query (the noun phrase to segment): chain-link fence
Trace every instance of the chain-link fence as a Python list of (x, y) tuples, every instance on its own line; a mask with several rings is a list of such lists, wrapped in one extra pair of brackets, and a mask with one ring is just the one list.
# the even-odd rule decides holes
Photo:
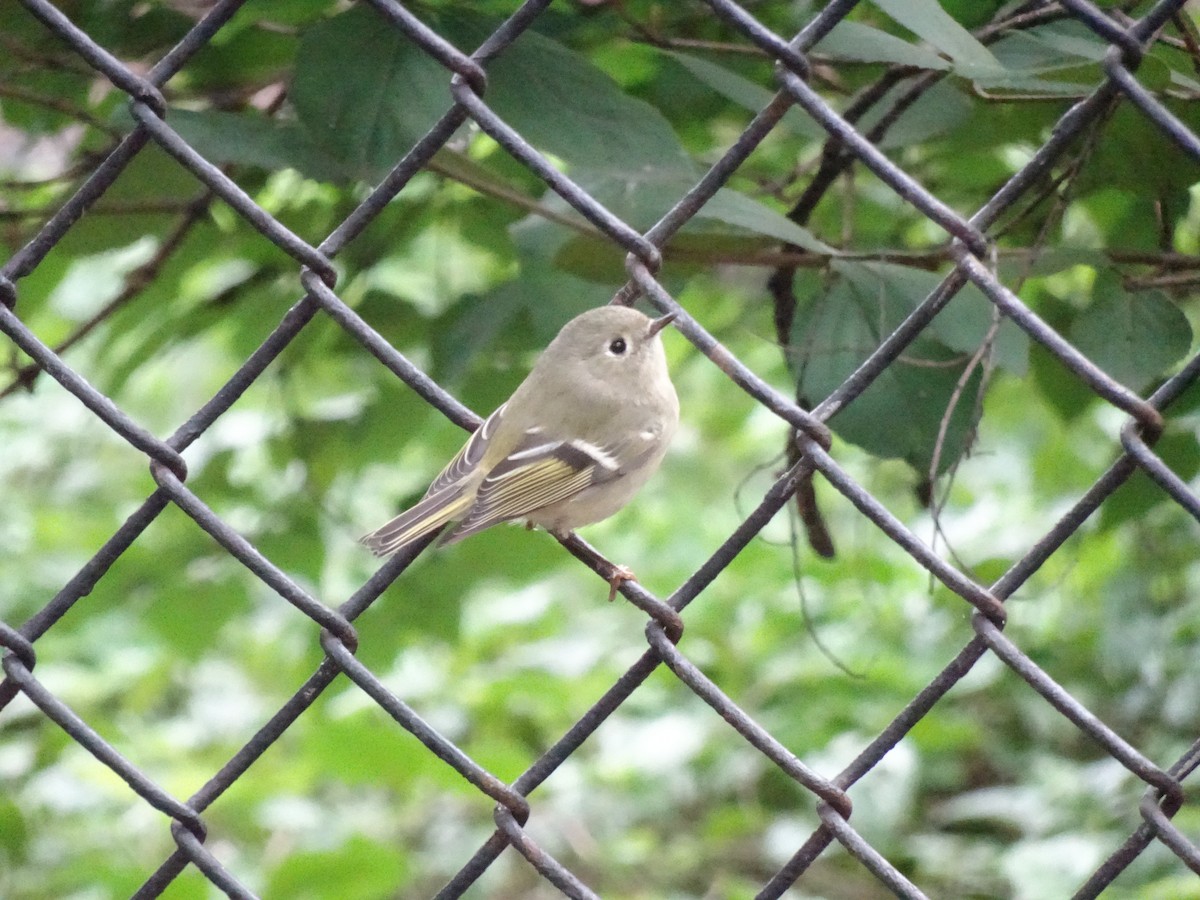
[[(989, 228), (1035, 190), (1061, 155), (1116, 104), (1132, 105), (1189, 155), (1200, 160), (1200, 140), (1137, 80), (1143, 53), (1186, 0), (1160, 0), (1135, 19), (1076, 0), (1017, 7), (995, 31), (1050, 17), (1074, 18), (1108, 43), (1103, 82), (1061, 116), (1048, 139), (982, 208), (966, 218), (920, 185), (876, 146), (888, 123), (856, 128), (857, 108), (838, 114), (811, 85), (808, 51), (856, 6), (855, 0), (832, 0), (793, 38), (766, 29), (745, 5), (709, 0), (713, 12), (776, 62), (778, 92), (694, 186), (644, 235), (612, 214), (535, 149), (488, 105), (488, 67), (548, 8), (549, 0), (527, 1), (468, 56), (393, 0), (370, 0), (382, 23), (401, 32), (444, 67), (455, 102), (363, 202), (318, 246), (310, 246), (271, 216), (174, 130), (160, 88), (225, 26), (243, 3), (233, 0), (217, 3), (172, 51), (146, 72), (133, 72), (47, 0), (21, 0), (26, 8), (90, 67), (128, 95), (135, 126), (29, 243), (0, 269), (0, 329), (34, 364), (25, 374), (47, 373), (146, 458), (158, 487), (41, 611), (20, 625), (0, 624), (5, 679), (0, 688), (0, 707), (21, 694), (168, 819), (178, 848), (145, 882), (136, 896), (158, 896), (191, 864), (230, 896), (253, 896), (207, 846), (204, 812), (238, 780), (343, 673), (442, 761), (495, 801), (495, 831), (437, 896), (461, 896), (509, 846), (566, 896), (593, 897), (606, 885), (588, 885), (533, 840), (523, 826), (534, 812), (529, 798), (662, 664), (813, 798), (822, 823), (763, 886), (759, 897), (780, 897), (836, 841), (897, 896), (920, 897), (923, 891), (855, 829), (850, 792), (983, 657), (998, 657), (1059, 713), (1146, 785), (1139, 811), (1143, 821), (1078, 890), (1079, 896), (1096, 896), (1154, 842), (1167, 846), (1182, 865), (1200, 874), (1200, 848), (1171, 821), (1185, 801), (1183, 782), (1200, 761), (1200, 740), (1176, 761), (1157, 764), (1101, 721), (1005, 635), (1005, 603), (1133, 473), (1142, 470), (1191, 515), (1200, 519), (1200, 499), (1151, 449), (1164, 424), (1163, 412), (1200, 374), (1199, 356), (1145, 399), (1116, 381), (1028, 308), (997, 275)], [(660, 600), (633, 581), (621, 593), (648, 615), (645, 654), (511, 785), (498, 779), (427, 723), (357, 659), (354, 622), (430, 543), (428, 539), (389, 560), (343, 604), (331, 608), (287, 576), (191, 490), (182, 453), (221, 417), (315, 318), (325, 314), (449, 420), (470, 429), (481, 420), (396, 350), (338, 294), (333, 258), (361, 233), (468, 120), (475, 124), (625, 253), (629, 281), (617, 300), (645, 297), (658, 310), (675, 312), (677, 329), (739, 387), (795, 430), (793, 463), (715, 553), (669, 597)], [(968, 283), (1127, 419), (1120, 435), (1125, 454), (991, 586), (977, 583), (935, 553), (849, 475), (831, 454), (826, 420), (856, 400)], [(842, 771), (830, 778), (817, 773), (756, 722), (699, 669), (686, 653), (683, 612), (816, 472), (935, 578), (973, 608), (974, 639)], [(799, 107), (830, 135), (812, 198), (854, 163), (863, 165), (924, 216), (951, 235), (952, 272), (840, 387), (809, 410), (775, 389), (735, 358), (658, 281), (664, 245), (707, 204), (792, 107)], [(35, 643), (99, 583), (122, 555), (171, 504), (181, 509), (266, 586), (320, 626), (325, 660), (292, 697), (193, 796), (181, 801), (156, 783), (37, 679)], [(304, 294), (228, 382), (177, 431), (164, 439), (153, 434), (91, 385), (21, 320), (21, 280), (30, 275), (143, 149), (153, 144), (165, 151), (211, 191), (195, 209), (216, 195), (297, 263)], [(607, 578), (616, 567), (575, 536), (563, 543), (583, 563)], [(803, 221), (805, 198), (792, 216)]]

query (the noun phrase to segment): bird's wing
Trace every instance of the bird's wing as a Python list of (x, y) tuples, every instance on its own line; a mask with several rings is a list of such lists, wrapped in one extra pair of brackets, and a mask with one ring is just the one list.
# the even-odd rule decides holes
[(406, 545), (445, 526), (448, 522), (460, 518), (471, 505), (473, 496), (460, 481), (444, 486), (439, 492), (427, 495), (415, 505), (376, 530), (360, 538), (360, 542), (367, 546), (376, 556), (385, 556), (400, 550)]
[(507, 404), (502, 404), (473, 432), (468, 440), (460, 450), (433, 481), (424, 496), (429, 497), (460, 481), (474, 469), (482, 459), (499, 424)]
[(477, 428), (460, 450), (435, 479), (417, 504), (397, 516), (378, 529), (362, 537), (360, 541), (380, 557), (397, 551), (407, 544), (444, 526), (449, 522), (462, 517), (471, 506), (473, 494), (468, 488), (467, 478), (483, 458), (505, 408), (503, 404)]
[(566, 499), (588, 488), (612, 479), (622, 473), (623, 467), (613, 449), (599, 447), (581, 440), (545, 440), (537, 429), (527, 433), (519, 446), (491, 470), (481, 483), (470, 510), (454, 530), (443, 539), (443, 543), (453, 543), (497, 523), (519, 518)]

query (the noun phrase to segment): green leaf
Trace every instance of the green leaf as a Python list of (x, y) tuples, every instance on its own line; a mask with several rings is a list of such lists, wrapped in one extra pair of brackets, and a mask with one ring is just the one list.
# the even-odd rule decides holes
[(449, 87), (450, 73), (367, 7), (356, 7), (307, 29), (302, 38), (296, 59), (291, 98), (300, 122), (317, 145), (358, 177), (373, 178), (391, 168), (452, 103)]
[[(1109, 46), (1094, 36), (1081, 22), (1056, 22), (1025, 31), (1013, 31), (991, 46), (991, 50), (1004, 68), (999, 71), (983, 71), (969, 74), (981, 88), (1002, 89), (1053, 96), (1063, 94), (1075, 95), (1098, 84), (1104, 75), (1100, 64)], [(1177, 79), (1164, 61), (1148, 54), (1138, 72), (1138, 80), (1152, 90), (1162, 90)]]
[(1077, 266), (1085, 266), (1098, 269), (1108, 264), (1107, 258), (1100, 250), (1063, 245), (1039, 250), (1031, 266), (1027, 259), (1021, 257), (1002, 259), (1000, 263), (1000, 276), (1006, 282), (1023, 277), (1039, 277), (1067, 270)]
[(966, 67), (984, 70), (1000, 68), (1000, 64), (989, 50), (955, 20), (934, 0), (874, 0), (874, 4), (897, 22), (913, 32), (953, 60), (959, 69)]
[[(902, 357), (890, 365), (865, 392), (837, 413), (829, 424), (839, 436), (882, 458), (902, 458), (920, 472), (928, 472), (936, 452), (941, 473), (965, 452), (973, 420), (974, 399), (980, 387), (981, 367), (976, 366), (952, 409), (952, 397), (967, 364), (964, 356), (927, 338), (917, 338)], [(799, 394), (815, 403), (830, 395), (910, 312), (911, 304), (898, 290), (882, 290), (847, 279), (837, 279), (829, 291), (798, 308), (790, 343), (799, 355), (793, 362)], [(939, 428), (949, 410), (949, 423), (939, 449)]]
[[(1076, 421), (1087, 411), (1096, 399), (1094, 392), (1053, 354), (1040, 343), (1034, 342), (1030, 349), (1030, 371), (1048, 405), (1066, 422)], [(1062, 335), (1070, 328), (1075, 312), (1069, 304), (1051, 295), (1046, 295), (1039, 299), (1037, 311), (1043, 320)]]
[(218, 164), (237, 163), (272, 171), (291, 167), (312, 178), (320, 180), (338, 180), (346, 177), (346, 169), (313, 143), (309, 132), (294, 123), (273, 120), (254, 112), (197, 111), (173, 109), (168, 116), (169, 124), (195, 149), (211, 162)]
[[(771, 100), (774, 94), (771, 90), (742, 76), (723, 66), (698, 56), (677, 51), (666, 51), (667, 55), (694, 77), (740, 107), (755, 113), (763, 109)], [(782, 117), (781, 124), (796, 135), (814, 140), (824, 140), (827, 134), (823, 128), (797, 108), (793, 107)]]
[[(579, 174), (579, 184), (607, 209), (638, 230), (645, 231), (655, 223), (694, 186), (694, 180), (667, 174), (658, 177), (645, 172), (628, 175), (587, 171)], [(750, 197), (724, 187), (684, 226), (681, 233), (693, 236), (704, 233), (738, 234), (751, 233), (794, 244), (817, 253), (834, 254), (836, 250), (819, 240), (807, 229), (794, 223), (781, 213)], [(577, 218), (577, 214), (557, 195), (547, 194), (542, 202), (545, 207), (561, 215)], [(729, 228), (714, 227), (714, 223)]]
[(793, 222), (785, 216), (753, 198), (727, 188), (721, 188), (695, 217), (701, 220), (707, 219), (742, 228), (747, 231), (779, 239), (813, 252), (834, 255), (837, 251), (817, 238), (807, 229)]
[[(535, 147), (566, 160), (570, 168), (658, 177), (668, 173), (693, 176), (695, 168), (665, 117), (656, 108), (621, 91), (617, 83), (584, 56), (537, 32), (529, 31), (488, 66), (489, 85), (485, 100), (491, 108)], [(487, 39), (500, 21), (459, 9), (439, 19), (441, 28), (458, 46), (472, 48)]]
[(814, 48), (819, 51), (840, 58), (864, 62), (878, 62), (912, 66), (933, 70), (946, 70), (952, 66), (930, 49), (908, 43), (899, 37), (868, 25), (851, 20), (841, 20)]
[[(926, 91), (893, 122), (878, 145), (885, 149), (896, 149), (930, 141), (934, 138), (951, 132), (966, 124), (972, 112), (972, 104), (954, 84), (947, 80), (943, 80)], [(894, 106), (894, 102), (906, 89), (907, 85), (897, 85), (885, 99), (860, 120), (859, 127), (864, 132), (870, 130), (885, 112)]]
[(1092, 305), (1074, 320), (1068, 336), (1074, 345), (1111, 376), (1133, 390), (1140, 392), (1165, 375), (1170, 366), (1179, 361), (1191, 345), (1192, 331), (1186, 316), (1161, 291), (1125, 292), (1115, 278), (1105, 278), (1097, 282), (1097, 295)]
[[(639, 171), (622, 172), (614, 170), (587, 169), (574, 174), (578, 184), (611, 212), (639, 231), (646, 230), (659, 220), (695, 184), (695, 177), (669, 171), (644, 169)], [(575, 218), (580, 218), (567, 203), (555, 194), (549, 192), (543, 199), (544, 206)]]
[[(1107, 123), (1093, 152), (1081, 171), (1077, 186), (1082, 195), (1097, 190), (1121, 189), (1129, 192), (1142, 210), (1145, 226), (1132, 229), (1124, 227), (1125, 236), (1134, 237), (1140, 234), (1153, 240), (1157, 232), (1156, 215), (1148, 198), (1155, 197), (1168, 200), (1172, 205), (1189, 203), (1187, 192), (1200, 178), (1200, 163), (1180, 150), (1157, 126), (1129, 104), (1121, 104)], [(1200, 131), (1200, 104), (1168, 101), (1164, 105), (1194, 131)]]
[(1104, 76), (1100, 65), (1090, 57), (1071, 52), (1065, 52), (1026, 33), (1017, 32), (996, 43), (993, 50), (1006, 68), (994, 70), (977, 70), (965, 73), (979, 88), (1007, 90), (1046, 96), (1077, 95), (1097, 85)]
[(264, 85), (290, 78), (299, 40), (300, 26), (308, 26), (321, 16), (318, 9), (301, 10), (290, 0), (271, 4), (269, 9), (256, 10), (243, 6), (225, 26), (188, 62), (185, 75), (189, 94), (199, 91), (209, 96), (219, 92), (237, 95), (247, 83)]
[[(938, 273), (890, 263), (834, 261), (833, 268), (853, 284), (862, 296), (885, 298), (899, 310), (910, 312), (931, 294), (944, 277)], [(992, 326), (995, 307), (973, 284), (967, 284), (932, 321), (930, 331), (946, 348), (972, 355), (979, 349)], [(1024, 375), (1028, 362), (1028, 339), (1023, 331), (1010, 320), (1003, 319), (994, 338), (994, 352), (997, 363), (1015, 374)]]
[[(389, 169), (452, 103), (449, 71), (369, 9), (357, 7), (309, 29), (301, 42), (292, 97), (300, 119), (320, 147), (353, 171), (364, 175)], [(665, 173), (691, 177), (695, 169), (664, 116), (649, 104), (624, 94), (614, 81), (584, 57), (541, 34), (529, 32), (488, 66), (487, 104), (536, 148), (562, 158), (573, 167), (660, 177)], [(492, 33), (499, 20), (460, 9), (434, 16), (434, 25), (459, 48), (472, 49)]]
[[(1032, 68), (1070, 62), (1071, 57), (1098, 62), (1102, 61), (1110, 46), (1081, 22), (1072, 20), (1049, 23), (1026, 31), (1015, 31), (991, 48), (994, 54), (1000, 59), (999, 45), (1011, 42), (1015, 45), (1037, 44), (1051, 52), (1044, 56), (1040, 62), (1029, 61), (1020, 68)], [(1017, 67), (1013, 61), (1005, 60), (1006, 66)]]

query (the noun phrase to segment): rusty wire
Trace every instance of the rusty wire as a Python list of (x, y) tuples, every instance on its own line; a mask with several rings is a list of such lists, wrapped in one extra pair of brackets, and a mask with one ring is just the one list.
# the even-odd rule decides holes
[[(1200, 874), (1200, 849), (1171, 822), (1184, 801), (1182, 782), (1200, 762), (1200, 742), (1168, 766), (1154, 763), (1083, 706), (1005, 635), (1006, 601), (1118, 487), (1140, 468), (1193, 517), (1200, 519), (1200, 498), (1153, 453), (1164, 409), (1200, 376), (1199, 356), (1147, 398), (1139, 397), (1096, 366), (1025, 305), (996, 275), (988, 229), (1036, 186), (1053, 164), (1113, 102), (1132, 103), (1188, 154), (1200, 159), (1200, 140), (1139, 83), (1136, 72), (1145, 48), (1185, 0), (1160, 0), (1137, 22), (1112, 17), (1084, 0), (1062, 0), (1051, 12), (1074, 17), (1110, 44), (1101, 85), (1070, 108), (1028, 162), (973, 215), (962, 215), (921, 186), (854, 125), (855, 111), (840, 116), (811, 86), (807, 51), (856, 5), (856, 0), (833, 0), (792, 40), (773, 33), (733, 0), (707, 0), (713, 11), (776, 62), (778, 92), (687, 194), (644, 235), (621, 221), (550, 163), (487, 105), (487, 67), (549, 6), (549, 0), (527, 0), (472, 55), (458, 50), (393, 0), (370, 0), (380, 16), (444, 65), (455, 102), (367, 198), (317, 247), (290, 232), (178, 135), (159, 89), (237, 12), (242, 0), (222, 0), (143, 76), (116, 60), (47, 0), (21, 0), (26, 8), (91, 67), (128, 95), (135, 127), (25, 247), (0, 268), (0, 328), (19, 349), (146, 458), (157, 488), (55, 597), (18, 628), (0, 622), (5, 679), (0, 685), (0, 708), (20, 693), (167, 818), (178, 849), (144, 882), (136, 897), (158, 897), (190, 863), (232, 898), (254, 895), (208, 851), (203, 815), (341, 674), (353, 681), (401, 726), (495, 803), (495, 831), (436, 896), (460, 897), (509, 846), (566, 896), (597, 897), (596, 892), (534, 841), (523, 827), (532, 814), (529, 797), (662, 664), (812, 797), (822, 823), (760, 891), (761, 898), (779, 897), (835, 840), (899, 897), (923, 897), (922, 891), (853, 828), (851, 790), (985, 654), (992, 653), (1145, 785), (1140, 824), (1080, 888), (1077, 896), (1095, 896), (1155, 840), (1170, 849), (1186, 867)], [(450, 421), (469, 430), (481, 420), (403, 356), (338, 296), (333, 258), (368, 225), (469, 118), (625, 253), (629, 282), (618, 295), (624, 302), (642, 294), (659, 310), (675, 312), (679, 331), (743, 390), (795, 430), (799, 460), (773, 484), (738, 528), (671, 596), (660, 600), (632, 581), (622, 593), (648, 615), (645, 652), (579, 720), (510, 785), (496, 778), (428, 724), (357, 659), (354, 621), (431, 541), (426, 540), (389, 560), (341, 606), (331, 607), (299, 586), (209, 508), (188, 486), (183, 451), (219, 418), (316, 316), (323, 312)], [(1076, 504), (993, 585), (978, 584), (938, 556), (846, 472), (831, 454), (827, 421), (863, 392), (968, 282), (1128, 420), (1120, 435), (1125, 452)], [(684, 610), (792, 497), (803, 479), (817, 472), (939, 582), (972, 607), (975, 637), (842, 772), (826, 778), (797, 758), (691, 662), (680, 645)], [(831, 135), (830, 170), (859, 162), (950, 236), (954, 268), (927, 298), (836, 391), (808, 411), (769, 385), (726, 350), (657, 280), (664, 245), (720, 188), (793, 105), (800, 107)], [(35, 677), (35, 643), (92, 587), (171, 503), (183, 511), (277, 595), (319, 625), (325, 658), (306, 682), (200, 790), (184, 801), (167, 794)], [(303, 296), (222, 388), (170, 437), (154, 436), (88, 383), (21, 321), (19, 285), (145, 146), (154, 142), (296, 262)], [(570, 552), (606, 578), (614, 566), (574, 535), (563, 542)]]

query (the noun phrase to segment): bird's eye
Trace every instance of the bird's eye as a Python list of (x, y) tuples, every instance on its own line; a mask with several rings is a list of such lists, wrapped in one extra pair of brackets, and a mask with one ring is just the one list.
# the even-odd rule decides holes
[(612, 340), (608, 346), (608, 349), (611, 354), (618, 356), (624, 355), (627, 349), (627, 344), (624, 338), (619, 337)]

